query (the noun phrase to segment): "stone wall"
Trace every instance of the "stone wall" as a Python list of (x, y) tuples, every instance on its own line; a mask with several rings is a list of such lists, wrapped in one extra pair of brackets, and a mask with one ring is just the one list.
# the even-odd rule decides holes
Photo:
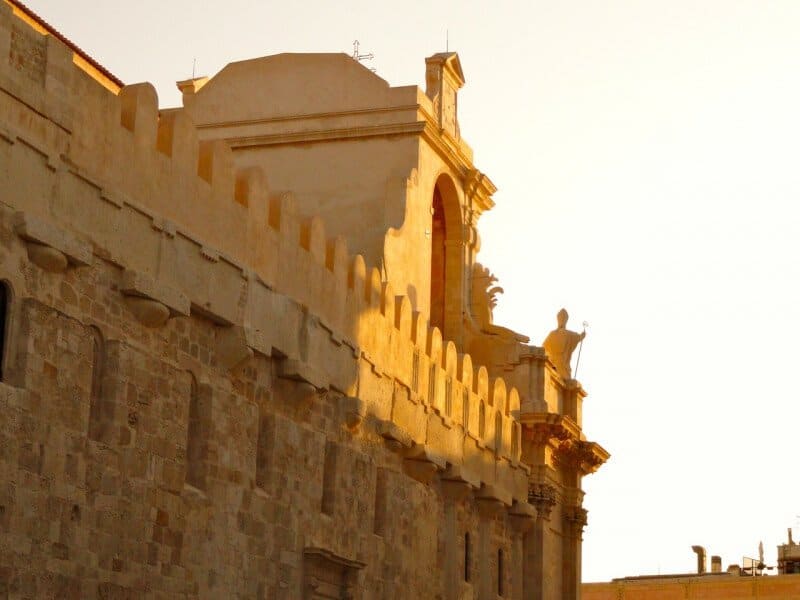
[(198, 143), (194, 126), (182, 112), (160, 112), (150, 84), (127, 86), (116, 96), (75, 66), (71, 51), (49, 36), (34, 39), (46, 52), (40, 61), (17, 60), (20, 46), (11, 44), (15, 28), (26, 27), (0, 2), (0, 272), (7, 294), (0, 392), (0, 598), (326, 598), (349, 592), (360, 598), (497, 598), (521, 598), (522, 537), (535, 512), (527, 503), (529, 468), (520, 462), (519, 395), (440, 337), (360, 256), (350, 256), (342, 239), (328, 239), (319, 218), (296, 219), (291, 194), (270, 192), (261, 172), (232, 169), (229, 148), (218, 142)]

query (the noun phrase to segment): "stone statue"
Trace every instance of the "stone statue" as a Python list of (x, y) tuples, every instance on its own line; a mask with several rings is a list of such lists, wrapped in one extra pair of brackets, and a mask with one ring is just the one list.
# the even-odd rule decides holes
[(564, 378), (570, 379), (572, 375), (570, 362), (573, 352), (579, 343), (585, 338), (586, 332), (578, 333), (565, 329), (569, 316), (566, 310), (562, 308), (557, 315), (558, 328), (550, 332), (544, 341), (543, 346), (548, 356), (555, 366), (557, 372)]

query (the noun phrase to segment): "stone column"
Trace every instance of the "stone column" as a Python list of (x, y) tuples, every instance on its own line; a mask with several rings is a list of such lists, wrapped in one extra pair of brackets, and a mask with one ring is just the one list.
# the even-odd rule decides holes
[(536, 510), (536, 518), (532, 530), (525, 535), (523, 549), (524, 557), (523, 580), (524, 600), (551, 600), (553, 596), (553, 583), (545, 572), (545, 562), (553, 559), (547, 542), (551, 511), (556, 502), (556, 490), (554, 486), (547, 484), (530, 482), (529, 487), (528, 501)]
[(566, 506), (564, 510), (564, 539), (562, 559), (563, 563), (563, 578), (562, 587), (564, 600), (579, 600), (580, 596), (582, 564), (582, 536), (583, 530), (587, 523), (587, 511), (581, 506)]
[(459, 600), (460, 594), (463, 567), (458, 550), (459, 544), (456, 513), (457, 505), (469, 497), (471, 493), (471, 487), (466, 481), (451, 479), (442, 479), (441, 484), (442, 494), (444, 498), (444, 544), (445, 548), (444, 587), (445, 597), (449, 600)]

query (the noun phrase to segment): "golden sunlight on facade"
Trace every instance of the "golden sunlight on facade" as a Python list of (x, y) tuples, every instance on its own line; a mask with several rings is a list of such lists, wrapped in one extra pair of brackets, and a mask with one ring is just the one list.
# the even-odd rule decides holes
[(426, 88), (393, 87), (345, 54), (285, 54), (232, 63), (215, 76), (178, 82), (184, 106), (162, 110), (151, 84), (123, 84), (19, 3), (0, 2), (0, 243), (1, 316), (0, 453), (0, 595), (35, 598), (394, 598), (574, 600), (581, 596), (581, 540), (587, 520), (580, 480), (600, 467), (610, 455), (582, 433), (583, 386), (571, 377), (570, 358), (583, 336), (568, 330), (565, 310), (542, 348), (492, 320), (498, 288), (491, 272), (477, 261), (479, 216), (493, 207), (494, 184), (473, 165), (473, 152), (460, 135), (457, 98), (465, 79), (457, 53), (438, 53), (426, 59)]

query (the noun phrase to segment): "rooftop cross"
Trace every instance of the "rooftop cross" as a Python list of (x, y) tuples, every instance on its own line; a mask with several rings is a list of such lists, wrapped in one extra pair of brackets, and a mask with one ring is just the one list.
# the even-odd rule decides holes
[(353, 54), (352, 56), (354, 60), (360, 62), (364, 60), (370, 60), (374, 58), (374, 54), (372, 53), (364, 54), (360, 54), (359, 51), (360, 42), (358, 40), (354, 40), (353, 45)]

